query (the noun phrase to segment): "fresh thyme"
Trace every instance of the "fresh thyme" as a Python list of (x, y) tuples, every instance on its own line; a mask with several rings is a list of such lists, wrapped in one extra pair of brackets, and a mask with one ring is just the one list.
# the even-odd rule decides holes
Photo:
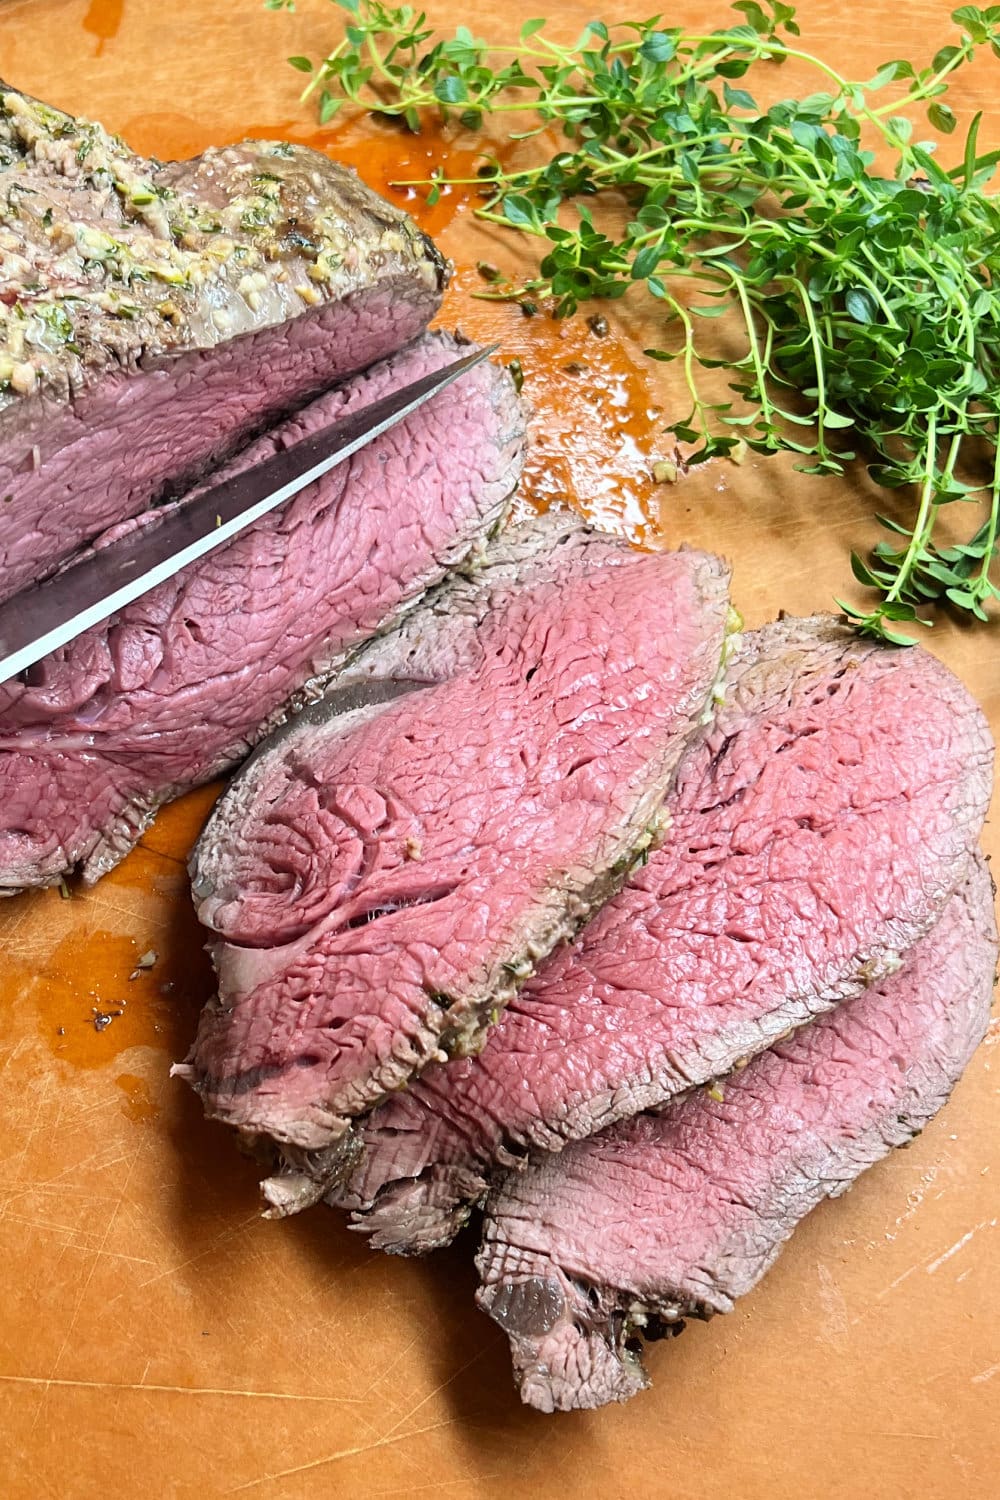
[[(957, 123), (944, 97), (949, 77), (983, 47), (1000, 57), (1000, 7), (955, 10), (956, 38), (923, 67), (890, 60), (865, 84), (852, 81), (798, 46), (794, 9), (780, 0), (738, 0), (739, 25), (700, 35), (665, 27), (659, 18), (610, 26), (595, 20), (572, 47), (551, 40), (541, 19), (526, 22), (515, 45), (489, 45), (461, 26), (451, 38), (438, 38), (422, 13), (365, 0), (335, 0), (348, 14), (344, 39), (319, 65), (297, 57), (325, 122), (347, 101), (418, 131), (429, 108), (475, 131), (489, 114), (525, 115), (523, 135), (539, 134), (543, 160), (511, 173), (486, 149), (479, 179), (482, 217), (536, 237), (545, 248), (536, 275), (520, 285), (483, 294), (552, 299), (559, 316), (594, 298), (619, 298), (633, 288), (654, 300), (664, 341), (645, 352), (653, 359), (680, 363), (691, 409), (669, 429), (702, 460), (748, 447), (761, 454), (790, 449), (805, 473), (840, 475), (858, 447), (876, 484), (901, 493), (895, 516), (878, 518), (891, 534), (867, 560), (852, 554), (853, 574), (880, 596), (869, 611), (840, 603), (863, 633), (902, 642), (898, 624), (919, 619), (918, 608), (943, 601), (984, 621), (1000, 590), (992, 577), (1000, 518), (1000, 208), (987, 187), (1000, 153), (978, 148), (979, 116), (969, 126), (961, 165), (945, 171), (934, 158), (934, 142), (914, 139), (915, 118), (948, 135)], [(763, 108), (745, 86), (754, 69), (792, 57), (814, 66), (822, 90)], [(713, 348), (702, 323), (726, 314), (739, 318), (740, 349), (726, 358)], [(954, 501), (975, 512), (962, 544), (943, 545), (940, 513)], [(628, 205), (625, 223), (613, 232), (596, 221), (591, 208), (612, 191)], [(711, 400), (701, 372), (715, 365), (731, 373), (734, 400)], [(566, 147), (551, 147), (553, 127)]]

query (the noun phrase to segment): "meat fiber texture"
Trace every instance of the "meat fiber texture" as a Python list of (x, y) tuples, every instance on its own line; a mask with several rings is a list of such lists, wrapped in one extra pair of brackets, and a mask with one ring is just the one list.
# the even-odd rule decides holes
[(918, 1133), (943, 1105), (987, 1027), (998, 950), (992, 884), (983, 861), (977, 859), (967, 882), (950, 901), (935, 928), (910, 952), (901, 971), (758, 1057), (717, 1091), (696, 1090), (658, 1115), (643, 1114), (506, 1178), (489, 1203), (478, 1264), (483, 1284), (477, 1300), (510, 1336), (516, 1379), (525, 1402), (544, 1411), (589, 1408), (627, 1399), (648, 1383), (640, 1361), (641, 1340), (679, 1330), (678, 1319), (727, 1311), (768, 1271), (797, 1224), (824, 1198), (840, 1196), (864, 1170)]
[(367, 189), (353, 172), (304, 147), (259, 141), (208, 151), (192, 161), (165, 165), (136, 155), (102, 128), (49, 107), (0, 83), (0, 497), (0, 599), (16, 593), (111, 525), (188, 486), (210, 466), (324, 387), (394, 352), (422, 332), (438, 307), (447, 272), (439, 253), (408, 217)]
[[(500, 539), (477, 574), (449, 582), (352, 670), (373, 685), (403, 679), (419, 685), (407, 695), (344, 715), (321, 704), (259, 754), (219, 804), (192, 860), (199, 917), (213, 935), (220, 998), (205, 1010), (187, 1071), (211, 1115), (286, 1146), (290, 1176), (270, 1183), (267, 1196), (280, 1211), (302, 1206), (342, 1170), (348, 1123), (433, 1060), (472, 1049), (539, 960), (607, 898), (658, 828), (661, 803), (684, 745), (701, 719), (720, 670), (728, 618), (727, 573), (719, 560), (694, 551), (644, 556), (561, 515), (516, 527)], [(299, 1173), (296, 1150), (314, 1153)]]
[[(29, 670), (27, 681), (0, 686), (0, 883), (5, 891), (51, 883), (80, 863), (93, 881), (127, 852), (161, 802), (233, 765), (288, 708), (319, 692), (324, 681), (361, 642), (393, 623), (426, 589), (478, 548), (503, 518), (521, 470), (524, 433), (523, 411), (507, 372), (485, 363), (470, 371), (409, 418), (230, 542)], [(453, 337), (426, 334), (418, 343), (311, 405), (232, 462), (232, 472), (266, 457), (341, 416), (454, 359), (461, 349)]]
[(929, 654), (864, 642), (828, 617), (778, 622), (746, 637), (729, 668), (724, 702), (707, 732), (685, 755), (668, 803), (672, 836), (570, 947), (559, 951), (519, 993), (477, 1057), (428, 1068), (414, 1085), (375, 1112), (360, 1131), (362, 1154), (346, 1185), (330, 1199), (355, 1211), (355, 1223), (380, 1249), (421, 1253), (450, 1240), (486, 1190), (494, 1164), (515, 1165), (533, 1146), (553, 1150), (716, 1076), (899, 966), (900, 955), (927, 930), (962, 877), (983, 821), (992, 781), (992, 745), (983, 715), (956, 678)]

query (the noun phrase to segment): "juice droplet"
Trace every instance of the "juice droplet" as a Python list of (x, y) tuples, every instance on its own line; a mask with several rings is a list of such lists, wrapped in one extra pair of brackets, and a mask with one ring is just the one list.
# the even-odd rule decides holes
[(106, 42), (113, 40), (117, 36), (123, 17), (125, 0), (91, 0), (82, 22), (83, 28), (98, 40), (94, 56), (102, 56)]

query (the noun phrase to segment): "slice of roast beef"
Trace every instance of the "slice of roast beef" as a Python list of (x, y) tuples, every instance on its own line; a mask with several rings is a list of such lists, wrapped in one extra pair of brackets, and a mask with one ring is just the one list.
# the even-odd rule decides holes
[(575, 943), (555, 955), (522, 990), (476, 1058), (428, 1068), (410, 1090), (385, 1103), (362, 1128), (363, 1155), (337, 1201), (356, 1211), (355, 1223), (382, 1249), (416, 1254), (448, 1242), (485, 1191), (493, 1163), (511, 1164), (531, 1146), (552, 1150), (718, 1075), (899, 965), (899, 955), (928, 928), (960, 878), (982, 825), (991, 785), (992, 747), (983, 715), (957, 679), (928, 653), (863, 642), (827, 617), (779, 622), (747, 637), (729, 669), (725, 702), (705, 737), (686, 753), (669, 804), (672, 836)]
[[(503, 517), (520, 472), (524, 431), (523, 413), (508, 373), (487, 363), (474, 369), (403, 423), (234, 540), (30, 670), (27, 681), (0, 686), (0, 882), (5, 890), (52, 882), (81, 862), (92, 881), (123, 856), (162, 801), (231, 767), (288, 707), (311, 695), (360, 643), (388, 626), (431, 585), (473, 552)], [(452, 337), (427, 335), (409, 349), (320, 399), (233, 461), (235, 470), (454, 358), (459, 347)]]
[(193, 161), (165, 165), (139, 157), (97, 125), (73, 118), (0, 84), (0, 499), (0, 599), (30, 583), (103, 529), (179, 488), (317, 391), (393, 352), (422, 332), (439, 305), (446, 272), (442, 258), (409, 218), (366, 188), (352, 172), (303, 147), (260, 141), (208, 152)]
[[(662, 799), (684, 744), (700, 720), (720, 669), (728, 617), (726, 570), (718, 560), (695, 551), (644, 556), (563, 516), (528, 521), (502, 537), (473, 577), (453, 580), (352, 667), (356, 677), (427, 683), (426, 688), (352, 714), (311, 712), (261, 751), (217, 807), (193, 858), (193, 886), (201, 919), (214, 935), (220, 998), (205, 1011), (187, 1071), (211, 1114), (256, 1135), (319, 1154), (343, 1141), (351, 1121), (434, 1059), (471, 1050), (538, 961), (614, 890), (657, 827)], [(305, 1162), (313, 1198), (338, 1165), (335, 1151)], [(279, 1207), (302, 1206), (301, 1178), (269, 1190)]]
[(506, 1178), (490, 1200), (478, 1263), (483, 1282), (477, 1301), (510, 1335), (517, 1381), (524, 1401), (544, 1411), (590, 1408), (630, 1397), (648, 1383), (640, 1361), (641, 1341), (679, 1330), (679, 1319), (725, 1312), (765, 1274), (796, 1226), (823, 1198), (841, 1195), (864, 1170), (919, 1132), (945, 1102), (988, 1025), (997, 954), (993, 888), (984, 862), (976, 860), (968, 883), (950, 900), (936, 926), (907, 956), (901, 971), (758, 1057), (712, 1092), (699, 1088), (658, 1115), (642, 1114)]

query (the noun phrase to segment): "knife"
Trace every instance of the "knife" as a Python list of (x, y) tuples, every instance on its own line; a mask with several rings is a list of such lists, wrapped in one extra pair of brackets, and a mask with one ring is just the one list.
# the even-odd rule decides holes
[(0, 604), (0, 684), (6, 681), (227, 541), (400, 422), (497, 349), (496, 343), (465, 356), (332, 423), (261, 462), (209, 488), (178, 509), (70, 565), (55, 576)]

